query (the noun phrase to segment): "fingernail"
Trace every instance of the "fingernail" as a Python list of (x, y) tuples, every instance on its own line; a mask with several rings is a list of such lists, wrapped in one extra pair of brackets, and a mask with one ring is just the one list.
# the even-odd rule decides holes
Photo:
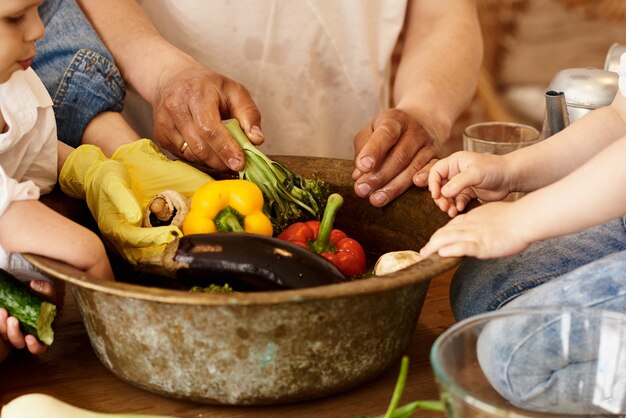
[(427, 184), (428, 177), (428, 173), (419, 173), (414, 176), (414, 183), (417, 184), (424, 185), (426, 182)]
[(228, 161), (228, 165), (232, 170), (237, 171), (239, 170), (241, 164), (241, 160), (236, 158), (230, 158)]
[(361, 172), (358, 168), (354, 170), (352, 174), (352, 179), (355, 180), (359, 177), (361, 176)]
[(378, 206), (382, 206), (387, 203), (388, 199), (388, 198), (385, 192), (376, 192), (371, 196), (371, 200)]
[(260, 128), (261, 127), (254, 125), (250, 130), (251, 135), (255, 136), (259, 138), (263, 138), (263, 134)]
[(371, 156), (367, 156), (360, 159), (360, 163), (364, 168), (368, 170), (372, 168), (374, 164), (374, 160)]
[(371, 191), (371, 187), (366, 183), (361, 183), (357, 185), (357, 190), (359, 194), (363, 196), (367, 196)]

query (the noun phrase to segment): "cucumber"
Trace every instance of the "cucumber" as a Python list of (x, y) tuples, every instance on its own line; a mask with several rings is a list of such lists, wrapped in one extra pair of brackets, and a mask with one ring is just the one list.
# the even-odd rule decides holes
[(56, 315), (56, 305), (46, 301), (7, 271), (0, 269), (0, 308), (6, 309), (10, 315), (15, 317), (19, 320), (23, 331), (27, 334), (31, 334), (36, 337), (43, 343), (49, 346), (53, 343), (54, 335), (52, 327), (52, 323)]

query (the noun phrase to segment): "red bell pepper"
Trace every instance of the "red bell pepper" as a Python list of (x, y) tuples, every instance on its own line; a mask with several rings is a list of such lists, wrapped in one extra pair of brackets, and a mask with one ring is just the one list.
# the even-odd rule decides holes
[(332, 229), (336, 213), (343, 204), (343, 197), (335, 193), (330, 195), (321, 221), (298, 222), (291, 225), (278, 235), (278, 238), (294, 243), (324, 257), (338, 267), (341, 272), (347, 276), (362, 275), (366, 269), (366, 257), (362, 246), (355, 240), (349, 237), (339, 229)]

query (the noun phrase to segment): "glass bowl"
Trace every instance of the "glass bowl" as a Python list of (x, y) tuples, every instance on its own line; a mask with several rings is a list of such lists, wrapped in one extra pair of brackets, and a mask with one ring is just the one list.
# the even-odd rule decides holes
[(528, 418), (535, 417), (594, 417), (616, 415), (624, 416), (626, 409), (626, 315), (617, 312), (589, 309), (505, 309), (472, 317), (457, 323), (438, 337), (431, 350), (431, 362), (447, 414), (449, 418), (488, 417)]

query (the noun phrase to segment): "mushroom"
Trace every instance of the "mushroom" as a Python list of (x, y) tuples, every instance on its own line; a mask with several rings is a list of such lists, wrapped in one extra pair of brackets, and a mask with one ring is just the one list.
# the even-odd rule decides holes
[(423, 257), (418, 252), (410, 250), (404, 250), (402, 251), (388, 252), (379, 257), (379, 258), (375, 264), (373, 271), (374, 275), (381, 276), (389, 274), (398, 271), (423, 260)]
[(177, 191), (169, 190), (165, 190), (157, 195), (149, 202), (144, 211), (142, 226), (147, 227), (153, 227), (167, 225), (173, 225), (180, 228), (186, 216), (190, 209), (190, 202), (186, 197)]

